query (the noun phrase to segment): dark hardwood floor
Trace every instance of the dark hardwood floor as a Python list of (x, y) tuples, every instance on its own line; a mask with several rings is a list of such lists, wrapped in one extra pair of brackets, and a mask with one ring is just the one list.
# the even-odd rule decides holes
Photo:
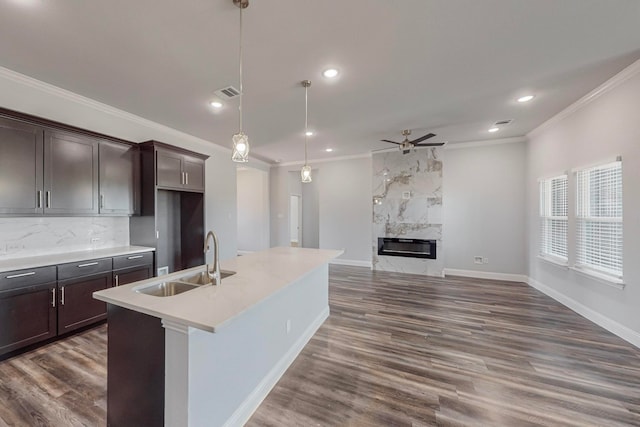
[[(453, 277), (442, 279), (390, 273), (372, 272), (365, 268), (330, 266), (330, 295), (331, 315), (249, 421), (248, 426), (527, 426), (542, 425), (595, 426), (640, 425), (640, 351), (525, 284)], [(0, 363), (0, 426), (104, 426), (106, 417), (106, 325)]]

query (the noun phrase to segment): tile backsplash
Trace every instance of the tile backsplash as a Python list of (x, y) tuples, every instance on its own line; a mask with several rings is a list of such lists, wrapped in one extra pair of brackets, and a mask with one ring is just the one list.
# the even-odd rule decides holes
[(19, 218), (0, 218), (0, 259), (7, 259), (42, 255), (56, 253), (116, 247), (129, 245), (129, 217), (21, 217)]

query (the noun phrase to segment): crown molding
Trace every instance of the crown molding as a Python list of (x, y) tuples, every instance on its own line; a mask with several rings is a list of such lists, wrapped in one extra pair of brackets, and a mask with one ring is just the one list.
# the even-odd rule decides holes
[(633, 77), (640, 72), (640, 59), (633, 63), (578, 100), (528, 133), (527, 137), (533, 137), (578, 111), (597, 99)]
[[(371, 152), (363, 154), (357, 155), (341, 156), (328, 158), (318, 159), (310, 159), (306, 162), (311, 164), (312, 163), (322, 163), (338, 161), (354, 159), (367, 158), (371, 158)], [(304, 161), (290, 161), (292, 162), (279, 163), (271, 164), (271, 167), (275, 168), (302, 165), (305, 163)]]
[[(171, 135), (182, 141), (188, 141), (210, 149), (212, 148), (223, 153), (231, 154), (231, 149), (192, 135), (147, 119), (78, 94), (0, 66), (0, 78), (8, 80), (39, 91), (58, 97), (109, 115), (124, 120)], [(250, 160), (268, 167), (269, 163), (259, 159)]]
[(457, 143), (447, 143), (443, 148), (448, 151), (453, 150), (469, 148), (477, 148), (497, 145), (514, 143), (527, 142), (527, 136), (517, 136), (519, 137), (514, 137), (495, 139), (488, 140), (468, 141)]

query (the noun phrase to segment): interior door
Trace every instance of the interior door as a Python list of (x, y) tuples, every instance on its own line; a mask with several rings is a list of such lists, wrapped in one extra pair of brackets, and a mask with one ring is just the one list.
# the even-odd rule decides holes
[(302, 212), (301, 195), (291, 195), (290, 198), (290, 245), (293, 247), (302, 247), (301, 224)]

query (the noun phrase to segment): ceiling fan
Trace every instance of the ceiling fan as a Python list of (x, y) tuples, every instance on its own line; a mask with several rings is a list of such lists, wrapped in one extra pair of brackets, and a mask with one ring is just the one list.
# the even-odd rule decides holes
[(384, 139), (380, 141), (396, 144), (399, 145), (399, 149), (405, 154), (409, 153), (411, 149), (416, 147), (431, 146), (440, 146), (444, 145), (444, 142), (434, 143), (421, 143), (424, 141), (431, 138), (436, 136), (437, 134), (429, 133), (421, 137), (414, 140), (410, 140), (408, 138), (411, 134), (411, 130), (402, 130), (402, 135), (406, 138), (401, 142), (397, 142), (389, 140)]

